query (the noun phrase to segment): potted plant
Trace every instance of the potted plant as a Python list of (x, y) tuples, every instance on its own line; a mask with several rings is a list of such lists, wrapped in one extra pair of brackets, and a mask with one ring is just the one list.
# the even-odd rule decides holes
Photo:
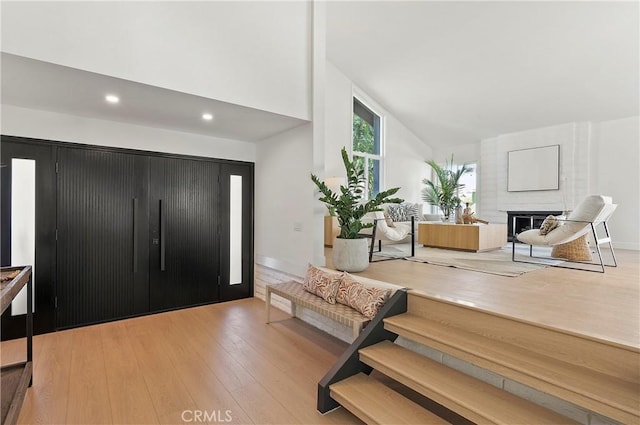
[(432, 160), (425, 161), (433, 170), (436, 176), (435, 182), (429, 179), (423, 179), (423, 183), (427, 185), (423, 190), (422, 194), (423, 200), (433, 205), (437, 205), (441, 209), (443, 216), (443, 221), (449, 221), (452, 212), (462, 204), (459, 197), (459, 191), (465, 186), (459, 182), (460, 178), (465, 174), (472, 170), (466, 163), (453, 170), (453, 154), (449, 163), (446, 162), (444, 167)]
[(373, 227), (373, 221), (363, 221), (366, 214), (376, 211), (382, 211), (381, 205), (388, 203), (402, 203), (403, 199), (391, 197), (401, 188), (394, 188), (378, 193), (375, 197), (364, 202), (363, 198), (365, 178), (364, 168), (357, 166), (355, 162), (349, 159), (346, 149), (343, 147), (341, 153), (347, 176), (346, 186), (341, 185), (337, 194), (315, 175), (311, 173), (311, 179), (319, 189), (321, 195), (319, 200), (325, 203), (330, 210), (334, 210), (340, 227), (340, 232), (333, 244), (333, 265), (338, 270), (352, 272), (363, 271), (368, 265), (368, 239), (361, 235), (362, 230)]

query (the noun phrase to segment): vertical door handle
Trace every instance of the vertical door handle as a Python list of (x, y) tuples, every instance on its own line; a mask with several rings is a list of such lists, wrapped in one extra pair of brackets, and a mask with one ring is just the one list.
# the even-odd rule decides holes
[(133, 273), (137, 273), (138, 269), (138, 198), (133, 198)]
[(164, 210), (164, 204), (161, 198), (159, 201), (160, 221), (160, 270), (165, 272), (165, 247), (166, 225), (166, 213)]

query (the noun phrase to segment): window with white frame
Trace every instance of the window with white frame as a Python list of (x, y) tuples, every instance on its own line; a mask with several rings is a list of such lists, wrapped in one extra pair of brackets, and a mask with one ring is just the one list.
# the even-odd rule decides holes
[[(469, 170), (470, 171), (466, 173), (460, 178), (459, 182), (461, 186), (458, 197), (460, 198), (463, 207), (468, 203), (470, 207), (474, 208), (476, 203), (476, 196), (477, 176), (476, 178), (477, 163), (466, 163), (466, 165)], [(454, 170), (458, 169), (461, 166), (457, 165), (454, 168)]]
[[(460, 177), (459, 182), (460, 186), (455, 195), (460, 199), (460, 205), (464, 208), (468, 206), (475, 212), (477, 208), (477, 174), (476, 174), (478, 165), (475, 161), (471, 163), (464, 163), (464, 164), (468, 171)], [(450, 162), (447, 161), (443, 164), (439, 164), (445, 169), (455, 172), (461, 168), (463, 164)], [(431, 205), (431, 213), (438, 214), (440, 211), (438, 205)], [(431, 181), (437, 181), (437, 174), (432, 169), (431, 176)]]
[(383, 159), (382, 152), (382, 121), (381, 117), (365, 105), (361, 101), (354, 97), (353, 100), (353, 120), (352, 151), (354, 162), (365, 169), (365, 194), (368, 199), (375, 197), (380, 191), (382, 187), (382, 163)]

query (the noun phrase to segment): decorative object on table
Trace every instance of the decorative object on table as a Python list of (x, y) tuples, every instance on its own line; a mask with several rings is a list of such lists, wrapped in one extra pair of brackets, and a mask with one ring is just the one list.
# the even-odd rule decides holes
[(457, 206), (455, 210), (455, 223), (458, 224), (464, 224), (463, 210), (461, 206)]
[(333, 245), (333, 264), (335, 268), (342, 271), (357, 272), (366, 269), (369, 263), (368, 248), (368, 239), (360, 235), (361, 231), (374, 226), (374, 222), (364, 222), (363, 218), (368, 213), (382, 210), (381, 205), (386, 203), (395, 204), (403, 202), (401, 198), (393, 198), (400, 188), (392, 188), (378, 193), (375, 197), (364, 202), (364, 193), (365, 173), (364, 168), (357, 166), (355, 162), (350, 160), (345, 148), (343, 147), (341, 153), (347, 176), (346, 185), (340, 185), (338, 193), (332, 190), (315, 175), (311, 173), (311, 179), (319, 189), (321, 195), (318, 199), (335, 210), (340, 228), (340, 232)]
[(474, 212), (470, 209), (470, 205), (467, 201), (466, 206), (466, 208), (464, 209), (462, 214), (463, 224), (473, 224), (478, 223), (489, 224), (489, 222), (475, 217), (473, 216)]
[(422, 194), (423, 200), (439, 207), (443, 214), (443, 221), (448, 222), (454, 209), (460, 205), (459, 191), (465, 186), (459, 182), (461, 177), (472, 170), (466, 163), (454, 169), (453, 156), (452, 154), (450, 162), (446, 162), (444, 166), (441, 166), (433, 160), (425, 161), (433, 170), (436, 176), (436, 180), (423, 179), (423, 183), (427, 186), (423, 189)]

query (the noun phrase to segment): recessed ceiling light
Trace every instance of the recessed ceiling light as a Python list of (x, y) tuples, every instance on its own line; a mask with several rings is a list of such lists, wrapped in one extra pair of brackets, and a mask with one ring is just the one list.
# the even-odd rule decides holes
[(115, 95), (110, 94), (105, 96), (105, 99), (107, 102), (115, 104), (115, 103), (119, 103), (119, 97)]
[(213, 119), (213, 115), (209, 113), (203, 113), (202, 115), (202, 119), (209, 121)]

